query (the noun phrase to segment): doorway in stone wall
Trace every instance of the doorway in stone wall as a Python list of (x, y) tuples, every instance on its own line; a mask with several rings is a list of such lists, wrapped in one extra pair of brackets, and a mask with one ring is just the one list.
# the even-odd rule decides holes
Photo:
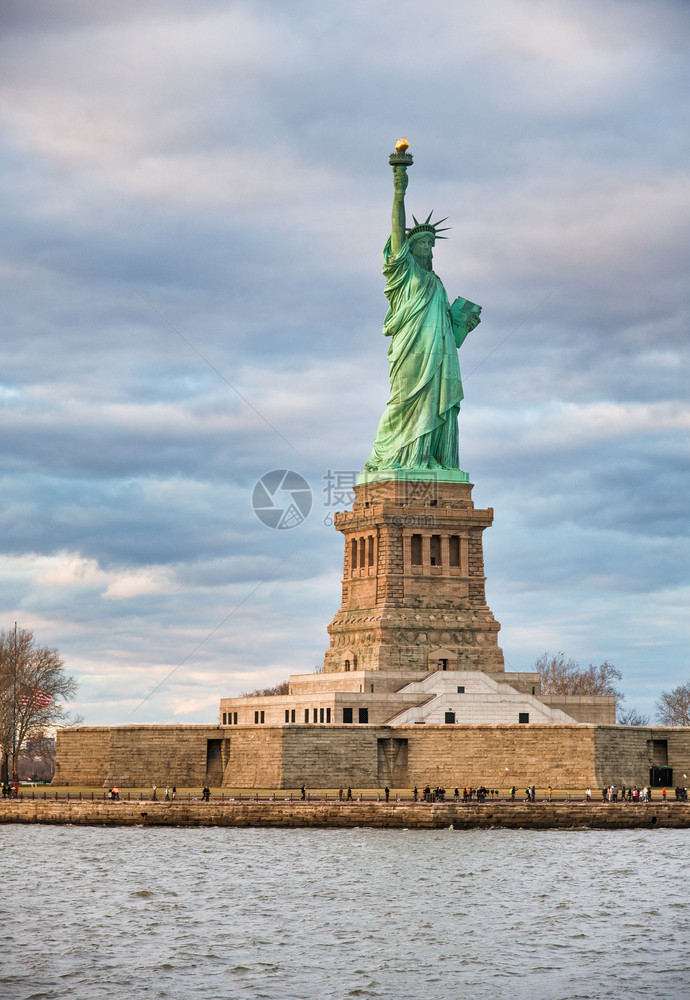
[(670, 787), (673, 783), (673, 769), (670, 767), (665, 767), (651, 766), (650, 773), (649, 783), (651, 787)]
[(222, 747), (223, 740), (219, 739), (208, 739), (207, 744), (206, 767), (206, 783), (210, 786), (214, 786), (218, 787), (222, 784), (223, 776)]
[(396, 787), (401, 787), (408, 784), (408, 740), (404, 738), (379, 738), (377, 742), (378, 746), (378, 759), (377, 776), (378, 784)]

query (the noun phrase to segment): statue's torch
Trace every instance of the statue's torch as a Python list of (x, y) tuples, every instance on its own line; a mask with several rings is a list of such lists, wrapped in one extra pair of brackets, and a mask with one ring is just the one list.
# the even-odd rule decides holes
[(413, 164), (413, 156), (407, 152), (409, 145), (407, 138), (402, 138), (397, 141), (394, 152), (390, 154), (389, 160), (390, 166), (399, 166), (408, 167)]

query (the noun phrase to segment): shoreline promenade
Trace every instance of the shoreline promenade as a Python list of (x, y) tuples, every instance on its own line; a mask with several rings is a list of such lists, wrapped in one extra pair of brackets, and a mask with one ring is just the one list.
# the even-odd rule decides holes
[(427, 803), (363, 801), (292, 801), (288, 799), (204, 801), (138, 801), (35, 799), (0, 799), (0, 823), (57, 824), (98, 826), (331, 828), (440, 829), (452, 827), (457, 830), (482, 828), (527, 829), (607, 829), (690, 828), (690, 803), (654, 801), (640, 804), (624, 803), (541, 801), (533, 803), (508, 801)]

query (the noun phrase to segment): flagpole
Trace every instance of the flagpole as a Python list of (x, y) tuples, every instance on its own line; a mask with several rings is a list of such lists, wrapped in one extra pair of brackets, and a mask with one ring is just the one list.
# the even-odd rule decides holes
[(18, 780), (18, 768), (16, 758), (16, 676), (17, 638), (17, 623), (15, 620), (14, 627), (14, 644), (12, 661), (13, 665), (12, 711), (12, 773), (13, 781)]

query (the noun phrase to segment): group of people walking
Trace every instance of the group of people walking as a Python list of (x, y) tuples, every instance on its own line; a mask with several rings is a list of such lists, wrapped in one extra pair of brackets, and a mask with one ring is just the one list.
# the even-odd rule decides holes
[[(462, 802), (472, 801), (483, 802), (488, 798), (493, 799), (499, 796), (499, 789), (488, 789), (483, 784), (476, 788), (469, 786), (464, 787), (461, 794), (459, 787), (454, 789), (454, 801), (459, 802), (462, 794)], [(441, 785), (437, 786), (432, 790), (428, 783), (421, 794), (421, 802), (446, 802), (446, 789)], [(420, 801), (420, 795), (417, 785), (412, 790), (413, 802)]]
[[(602, 801), (609, 802), (625, 801), (632, 802), (648, 802), (652, 801), (652, 791), (650, 787), (646, 786), (640, 789), (636, 786), (626, 788), (625, 784), (620, 789), (614, 785), (602, 787)], [(663, 788), (661, 794), (664, 801), (666, 800), (666, 788)]]
[[(601, 788), (601, 798), (602, 802), (652, 802), (652, 789), (648, 786), (640, 788), (636, 786), (626, 787), (612, 784)], [(487, 800), (498, 800), (501, 795), (500, 790), (487, 788), (483, 784), (477, 787), (466, 786), (461, 790), (456, 786), (454, 790), (454, 801), (466, 803), (475, 801), (481, 803)], [(428, 783), (420, 792), (416, 784), (412, 790), (413, 802), (442, 803), (447, 802), (445, 786), (438, 785), (433, 788)], [(2, 784), (2, 798), (17, 797), (19, 785), (6, 782)], [(352, 786), (348, 786), (346, 792), (342, 784), (338, 790), (338, 798), (349, 802), (353, 800)], [(526, 802), (536, 802), (536, 786), (532, 784), (525, 787), (524, 793)], [(688, 797), (687, 787), (675, 787), (675, 800), (680, 801), (687, 801)], [(165, 801), (174, 801), (177, 796), (176, 786), (166, 786), (164, 795)], [(202, 791), (202, 801), (210, 802), (211, 792), (207, 784)], [(114, 785), (109, 791), (108, 798), (119, 799), (119, 789)], [(517, 791), (514, 784), (509, 790), (510, 801), (515, 802)], [(545, 792), (545, 797), (548, 802), (552, 801), (553, 790), (550, 785)], [(585, 793), (585, 801), (592, 802), (592, 789), (588, 787)], [(304, 783), (300, 789), (302, 801), (306, 801), (308, 797)], [(385, 801), (389, 803), (391, 791), (387, 785), (384, 790)], [(155, 801), (158, 795), (158, 788), (153, 784), (151, 797)], [(667, 790), (664, 786), (660, 792), (662, 801), (667, 801)], [(401, 801), (399, 794), (396, 801)]]

